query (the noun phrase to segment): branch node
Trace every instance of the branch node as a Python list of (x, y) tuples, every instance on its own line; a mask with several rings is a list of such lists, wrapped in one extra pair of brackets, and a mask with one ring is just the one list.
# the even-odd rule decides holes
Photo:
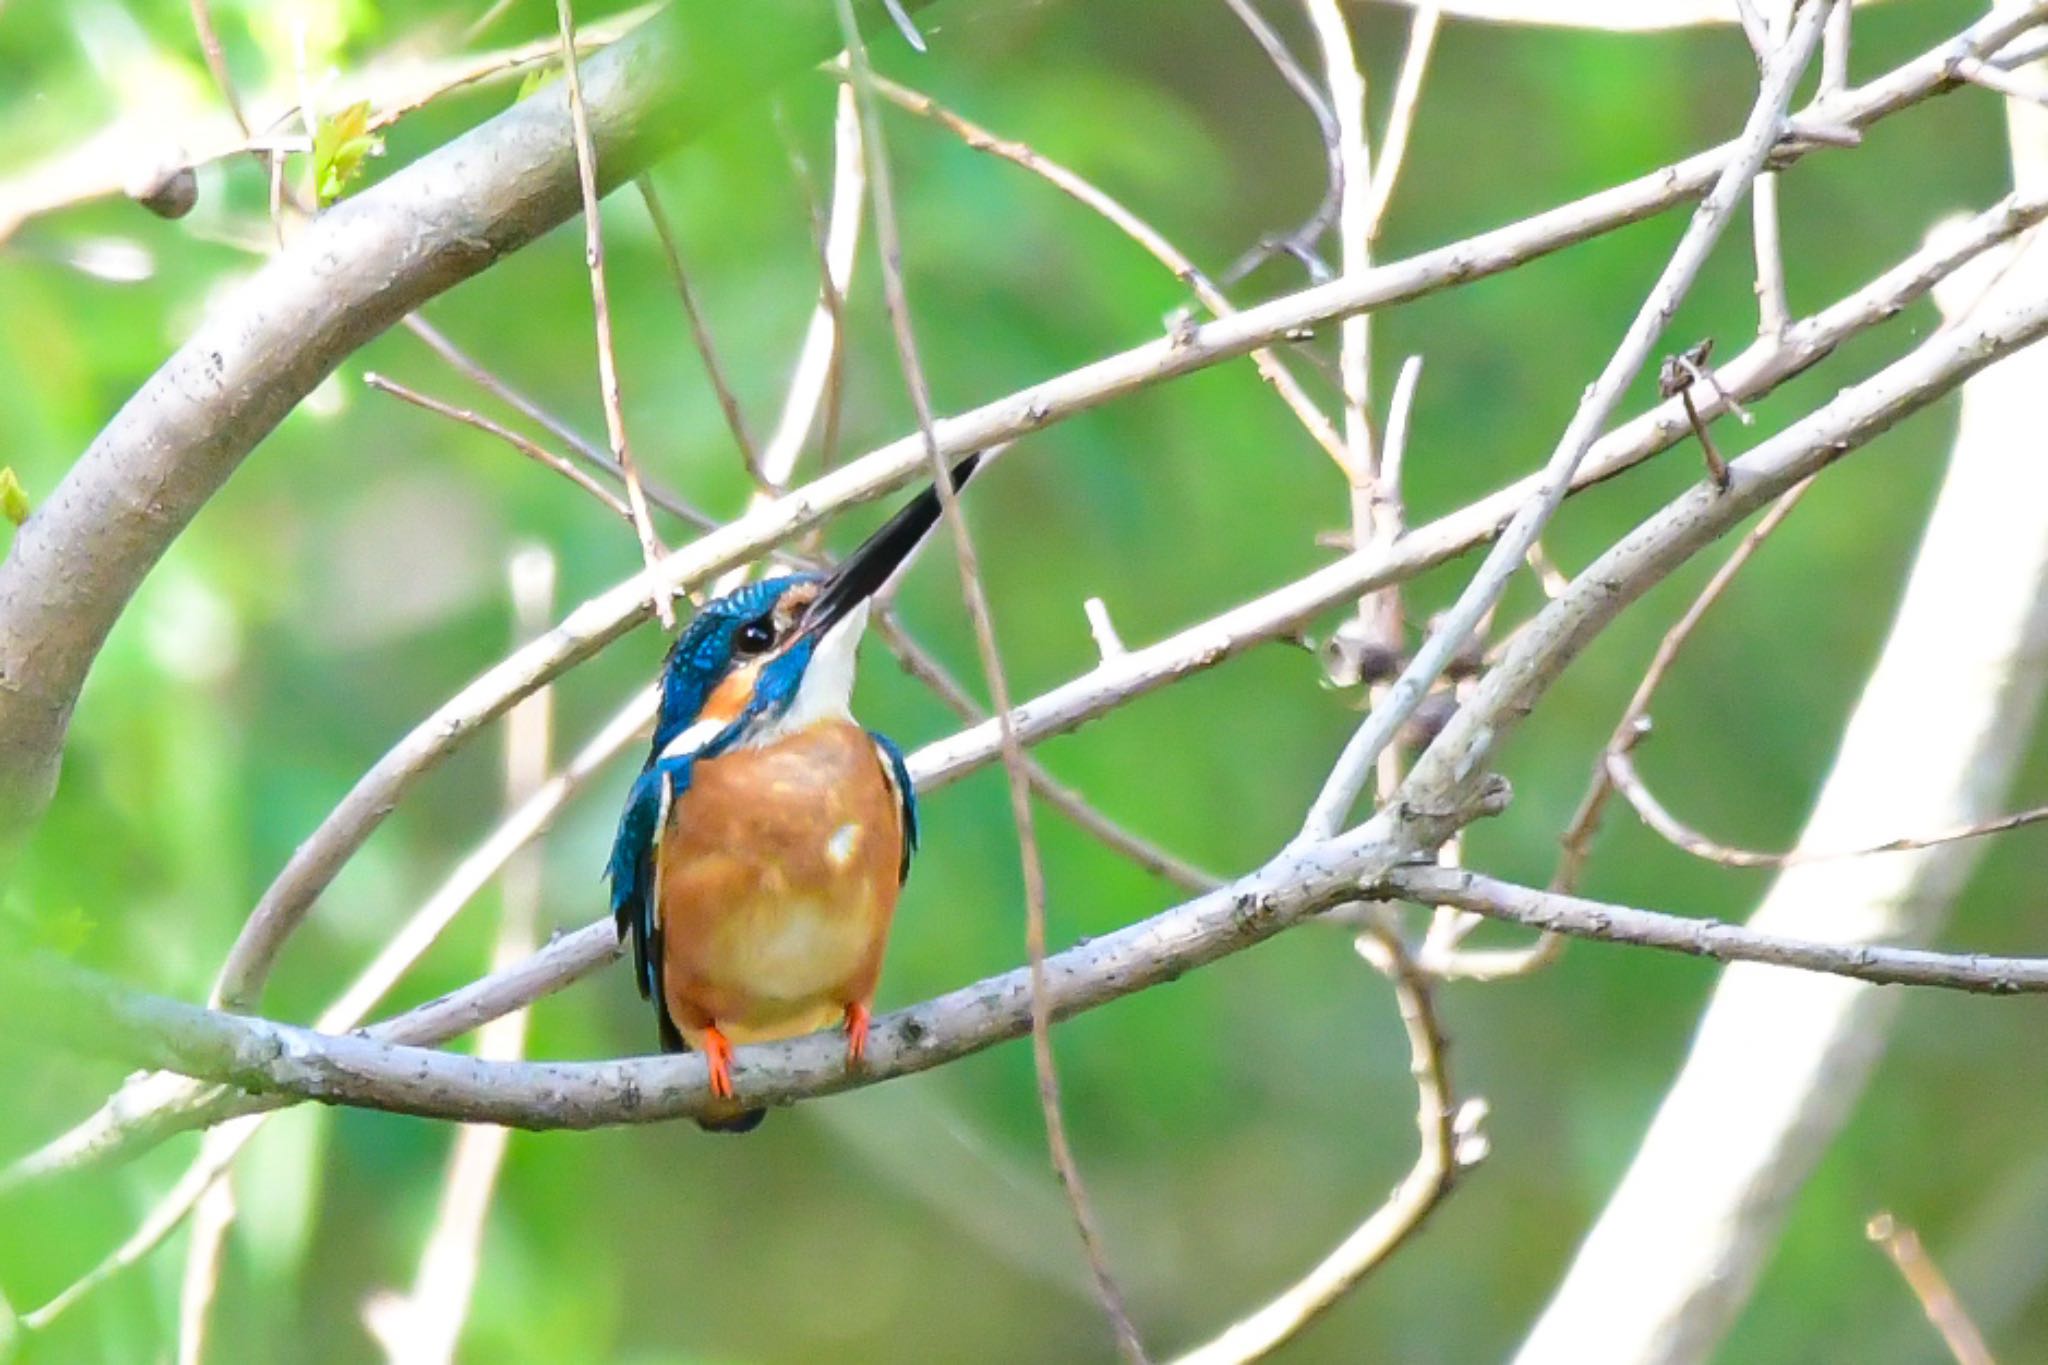
[(1084, 600), (1083, 608), (1092, 636), (1097, 646), (1101, 660), (1106, 663), (1127, 653), (1126, 647), (1121, 639), (1103, 599), (1098, 596)]

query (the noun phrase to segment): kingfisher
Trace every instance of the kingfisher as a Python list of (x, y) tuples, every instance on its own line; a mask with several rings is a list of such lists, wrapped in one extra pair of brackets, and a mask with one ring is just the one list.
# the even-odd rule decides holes
[[(849, 1068), (863, 1058), (886, 939), (918, 839), (917, 803), (904, 754), (890, 739), (858, 726), (849, 711), (857, 652), (873, 599), (932, 531), (941, 509), (935, 485), (914, 498), (829, 574), (797, 573), (751, 583), (704, 605), (666, 655), (651, 750), (628, 795), (607, 867), (611, 904), (621, 940), (630, 937), (640, 994), (653, 1003), (662, 1050), (703, 1052), (715, 1097), (732, 1100), (732, 1047), (844, 1026)], [(766, 1110), (736, 1106), (698, 1121), (711, 1131), (744, 1132), (758, 1126)], [(963, 488), (981, 461), (976, 453), (952, 466), (953, 485)]]

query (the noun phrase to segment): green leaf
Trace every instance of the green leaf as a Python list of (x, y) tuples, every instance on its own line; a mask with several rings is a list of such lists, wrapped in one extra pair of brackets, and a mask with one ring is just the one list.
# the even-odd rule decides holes
[(523, 101), (561, 76), (563, 68), (559, 61), (549, 60), (540, 63), (529, 69), (522, 79), (516, 93), (514, 103)]
[(0, 466), (0, 515), (17, 526), (25, 522), (31, 511), (30, 500), (12, 466)]
[(370, 105), (365, 99), (320, 120), (313, 143), (314, 184), (318, 202), (323, 206), (333, 203), (362, 168), (362, 164), (367, 157), (384, 153), (383, 139), (369, 131)]

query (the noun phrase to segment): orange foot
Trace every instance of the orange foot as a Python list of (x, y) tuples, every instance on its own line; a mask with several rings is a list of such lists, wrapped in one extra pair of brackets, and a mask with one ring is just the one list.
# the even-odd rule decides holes
[(864, 1002), (857, 1001), (848, 1004), (844, 1011), (844, 1027), (847, 1035), (849, 1067), (857, 1067), (863, 1060), (869, 1032), (871, 1016), (868, 1005)]
[(716, 1027), (710, 1027), (702, 1031), (699, 1042), (707, 1061), (712, 1092), (717, 1098), (730, 1099), (734, 1094), (731, 1072), (732, 1045)]

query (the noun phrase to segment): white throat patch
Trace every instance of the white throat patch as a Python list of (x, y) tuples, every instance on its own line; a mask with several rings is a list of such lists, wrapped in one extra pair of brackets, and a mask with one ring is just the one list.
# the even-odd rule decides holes
[(824, 719), (851, 719), (850, 699), (855, 677), (857, 651), (869, 619), (869, 603), (863, 600), (819, 639), (793, 699), (782, 715), (756, 730), (744, 742), (752, 748), (801, 731)]

